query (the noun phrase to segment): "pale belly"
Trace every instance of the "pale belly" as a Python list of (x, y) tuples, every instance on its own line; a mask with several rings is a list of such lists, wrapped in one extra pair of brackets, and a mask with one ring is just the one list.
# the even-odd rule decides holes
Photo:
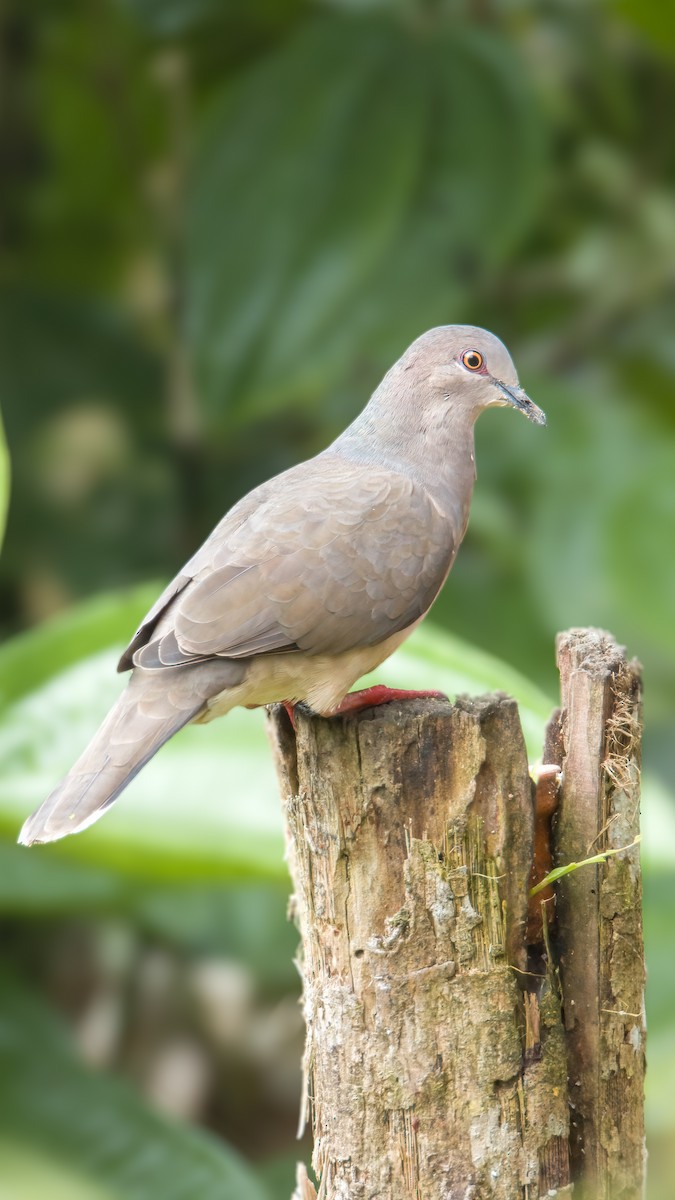
[(419, 624), (419, 620), (378, 645), (351, 650), (335, 656), (311, 656), (296, 652), (260, 656), (252, 659), (245, 678), (240, 685), (225, 690), (212, 698), (196, 720), (201, 724), (227, 712), (235, 706), (257, 706), (284, 701), (306, 701), (312, 710), (323, 715), (330, 715), (358, 679), (375, 668), (394, 652)]

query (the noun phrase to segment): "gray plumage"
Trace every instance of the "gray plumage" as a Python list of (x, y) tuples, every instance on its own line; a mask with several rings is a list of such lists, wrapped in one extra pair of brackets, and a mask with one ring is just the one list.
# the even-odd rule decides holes
[(486, 407), (510, 404), (542, 425), (546, 418), (521, 389), (508, 352), (495, 336), (471, 326), (447, 326), (424, 333), (391, 368), (356, 421), (324, 452), (263, 484), (235, 505), (153, 606), (120, 661), (119, 670), (132, 670), (131, 681), (76, 764), (23, 828), (19, 839), (26, 844), (54, 840), (92, 824), (167, 739), (187, 722), (208, 720), (239, 704), (252, 706), (279, 701), (305, 701), (316, 711), (330, 716), (356, 680), (388, 657), (425, 615), (444, 583), (466, 529), (474, 478), (473, 423)]

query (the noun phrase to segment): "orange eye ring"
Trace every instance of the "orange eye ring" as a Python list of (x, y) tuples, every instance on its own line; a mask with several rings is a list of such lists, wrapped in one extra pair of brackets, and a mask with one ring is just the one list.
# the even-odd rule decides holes
[(469, 349), (462, 354), (461, 362), (469, 371), (480, 371), (484, 364), (484, 357), (480, 352), (475, 349)]

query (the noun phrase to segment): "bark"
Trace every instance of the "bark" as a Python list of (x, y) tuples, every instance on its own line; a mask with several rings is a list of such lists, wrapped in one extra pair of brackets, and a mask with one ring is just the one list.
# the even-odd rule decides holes
[[(568, 1047), (572, 1119), (571, 1153), (574, 1176), (582, 1183), (583, 1196), (598, 1200), (638, 1200), (642, 1195), (645, 1165), (643, 1094), (645, 1064), (644, 957), (642, 930), (642, 890), (638, 847), (596, 866), (588, 866), (562, 879), (558, 886), (559, 948), (566, 1038)], [(574, 861), (607, 849), (630, 846), (639, 831), (641, 704), (640, 664), (628, 661), (610, 635), (598, 630), (572, 630), (558, 638), (558, 655), (563, 701), (563, 783), (555, 846), (557, 862)]]
[[(328, 721), (298, 711), (295, 732), (282, 708), (269, 716), (284, 805), (289, 865), (294, 885), (293, 914), (300, 930), (306, 1041), (301, 1125), (312, 1119), (318, 1200), (529, 1200), (572, 1196), (572, 1178), (588, 1199), (639, 1200), (643, 1180), (642, 1085), (645, 1034), (640, 1014), (643, 976), (637, 852), (575, 873), (565, 881), (559, 933), (550, 893), (527, 907), (531, 870), (538, 879), (550, 860), (550, 830), (538, 823), (555, 808), (557, 771), (548, 769), (537, 790), (537, 854), (533, 846), (533, 789), (516, 704), (502, 694), (475, 699), (407, 701)], [(602, 828), (608, 845), (628, 844), (636, 827), (639, 750), (639, 683), (636, 669), (608, 639), (588, 658), (587, 634), (572, 633), (560, 641), (564, 708), (550, 722), (543, 760), (566, 769), (553, 853), (579, 859)], [(315, 1188), (301, 1167), (295, 1197), (310, 1200)], [(556, 959), (558, 940), (562, 946), (563, 1012)]]
[(556, 1185), (566, 1182), (567, 1113), (565, 1056), (556, 998), (547, 985), (541, 1007), (534, 996), (526, 1009), (520, 982), (526, 969), (524, 938), (532, 837), (532, 786), (515, 702), (500, 696), (450, 703), (430, 700), (372, 709), (343, 722), (298, 716), (296, 737), (280, 713), (272, 719), (285, 804), (289, 861), (301, 934), (306, 1040), (304, 1121), (311, 1105), (319, 1197), (449, 1200), (538, 1196), (541, 1171), (557, 1174)]

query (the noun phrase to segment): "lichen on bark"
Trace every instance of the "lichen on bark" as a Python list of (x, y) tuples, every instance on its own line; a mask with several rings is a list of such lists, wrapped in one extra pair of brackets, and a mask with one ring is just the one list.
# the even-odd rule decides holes
[[(504, 695), (395, 703), (329, 722), (298, 710), (294, 731), (283, 709), (270, 712), (269, 723), (284, 804), (288, 859), (294, 890), (292, 909), (300, 932), (306, 1041), (301, 1126), (311, 1119), (319, 1200), (535, 1200), (553, 1195), (591, 1200), (641, 1200), (645, 1173), (643, 1113), (644, 1037), (640, 863), (637, 849), (567, 876), (528, 907), (529, 876), (545, 873), (552, 854), (559, 864), (631, 844), (638, 830), (641, 711), (640, 670), (607, 633), (575, 629), (558, 640), (563, 704), (548, 724), (539, 789), (534, 791), (515, 702)], [(552, 828), (536, 825), (543, 839), (533, 860), (533, 799), (539, 821), (554, 809), (558, 792), (561, 804)], [(317, 1191), (301, 1165), (294, 1200), (312, 1200)]]
[[(459, 1200), (537, 1195), (542, 1157), (548, 1142), (566, 1135), (565, 1065), (558, 1045), (557, 1065), (548, 1062), (553, 1041), (539, 1055), (538, 1072), (523, 1078), (525, 1020), (522, 984), (526, 969), (524, 938), (532, 830), (532, 797), (527, 758), (515, 703), (504, 696), (447, 702), (429, 701), (387, 706), (337, 724), (299, 715), (296, 736), (278, 715), (273, 719), (278, 761), (284, 781), (288, 852), (302, 943), (303, 1002), (307, 1029), (305, 1073), (315, 1141), (314, 1164), (322, 1197)], [(542, 1092), (552, 1116), (540, 1140), (527, 1117)]]

